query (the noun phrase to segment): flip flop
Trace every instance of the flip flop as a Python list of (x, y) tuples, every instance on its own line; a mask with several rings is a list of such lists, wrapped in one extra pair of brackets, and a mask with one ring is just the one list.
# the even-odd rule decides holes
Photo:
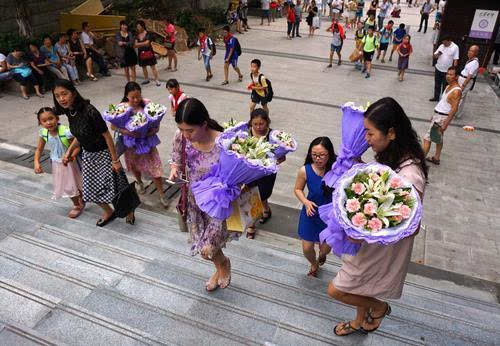
[[(360, 328), (357, 329), (353, 327), (352, 326), (350, 321), (348, 322), (343, 322), (336, 325), (333, 330), (335, 335), (340, 336), (345, 336), (357, 333), (365, 335), (368, 333), (360, 327)], [(346, 331), (346, 333), (344, 334), (339, 334), (339, 331), (337, 331), (338, 326), (342, 326), (342, 331)]]
[[(263, 217), (259, 219), (260, 224), (265, 224), (272, 216), (272, 212), (270, 208), (269, 211), (264, 211), (263, 213)], [(264, 215), (268, 214), (267, 215), (267, 216)]]
[[(371, 312), (367, 312), (367, 317), (365, 318), (366, 322), (371, 323), (373, 323), (373, 321), (378, 319), (382, 319), (387, 316), (391, 314), (392, 310), (390, 305), (388, 304), (390, 303), (386, 303), (387, 305), (386, 311), (381, 316), (377, 317), (373, 317), (371, 314)], [(363, 330), (367, 333), (371, 333), (375, 331), (380, 327), (381, 323), (380, 322), (379, 326), (372, 329), (364, 329), (362, 326), (361, 329)]]
[(310, 269), (310, 270), (307, 275), (308, 276), (317, 278), (318, 274), (318, 272), (319, 268), (315, 270)]
[(426, 161), (430, 162), (436, 165), (440, 165), (440, 160), (438, 160), (433, 157), (429, 158), (426, 158)]

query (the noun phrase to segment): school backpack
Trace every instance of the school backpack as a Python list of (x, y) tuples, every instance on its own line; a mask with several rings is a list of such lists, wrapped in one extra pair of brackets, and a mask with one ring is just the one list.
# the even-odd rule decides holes
[[(67, 148), (70, 146), (69, 140), (66, 136), (66, 132), (69, 128), (67, 126), (58, 124), (58, 135), (64, 147)], [(40, 135), (46, 143), (47, 141), (48, 143), (49, 133), (48, 129), (42, 128), (39, 132)]]
[[(211, 37), (207, 37), (207, 47), (208, 46), (210, 50), (211, 48), (212, 56), (214, 56), (216, 55), (216, 46), (212, 38)], [(211, 43), (212, 44), (208, 44), (210, 41)]]
[[(267, 89), (267, 91), (265, 91), (266, 97), (268, 102), (271, 102), (273, 98), (274, 94), (274, 93), (271, 82), (268, 78), (264, 78), (266, 79)], [(263, 76), (263, 74), (259, 74), (258, 81), (260, 85), (262, 85), (262, 81), (261, 80)]]
[(235, 51), (238, 56), (241, 56), (242, 52), (241, 46), (237, 38), (235, 37), (233, 37), (235, 45)]

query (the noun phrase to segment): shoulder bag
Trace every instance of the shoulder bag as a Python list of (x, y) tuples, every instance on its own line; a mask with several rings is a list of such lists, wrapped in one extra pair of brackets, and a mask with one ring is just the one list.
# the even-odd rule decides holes
[[(187, 219), (187, 208), (188, 188), (188, 184), (182, 184), (181, 189), (181, 195), (179, 199), (178, 203), (176, 207), (178, 214), (178, 221), (181, 232), (188, 232)], [(181, 168), (180, 173), (182, 178), (187, 178), (186, 169), (186, 139), (182, 136), (182, 143), (181, 164)]]

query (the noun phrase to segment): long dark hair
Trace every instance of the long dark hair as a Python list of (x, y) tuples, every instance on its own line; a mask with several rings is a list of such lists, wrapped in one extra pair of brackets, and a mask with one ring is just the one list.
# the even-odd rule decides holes
[(88, 100), (84, 99), (74, 86), (69, 80), (63, 79), (58, 79), (54, 81), (54, 86), (52, 90), (53, 94), (54, 110), (57, 115), (63, 114), (67, 114), (69, 111), (69, 109), (65, 109), (59, 105), (55, 97), (54, 92), (57, 87), (60, 87), (66, 89), (71, 92), (74, 96), (73, 108), (77, 111), (81, 111), (89, 102)]
[(421, 166), (426, 179), (428, 175), (428, 168), (425, 162), (425, 156), (416, 132), (413, 128), (411, 122), (398, 102), (390, 97), (386, 97), (377, 101), (370, 106), (365, 113), (364, 117), (373, 123), (375, 127), (385, 135), (387, 135), (390, 129), (394, 129), (396, 139), (391, 141), (387, 148), (382, 152), (376, 154), (375, 158), (379, 163), (387, 165), (393, 169), (397, 169), (401, 163), (408, 159), (412, 159)]
[(331, 141), (328, 137), (316, 137), (310, 144), (307, 155), (305, 160), (304, 165), (311, 164), (313, 163), (312, 152), (312, 148), (317, 145), (321, 145), (327, 150), (329, 154), (329, 158), (326, 165), (325, 169), (325, 173), (326, 172), (330, 171), (334, 162), (336, 161), (337, 155), (335, 154), (334, 147)]
[(124, 96), (121, 102), (129, 102), (128, 95), (130, 92), (135, 91), (139, 91), (141, 94), (141, 102), (140, 106), (143, 108), (145, 107), (145, 103), (143, 98), (142, 97), (142, 90), (139, 84), (135, 82), (131, 81), (125, 85), (124, 94)]
[(201, 101), (195, 98), (187, 98), (180, 103), (176, 112), (175, 117), (175, 122), (179, 124), (183, 123), (194, 126), (202, 126), (205, 122), (209, 128), (220, 132), (224, 131), (223, 127), (215, 120), (210, 117), (208, 112), (206, 108)]

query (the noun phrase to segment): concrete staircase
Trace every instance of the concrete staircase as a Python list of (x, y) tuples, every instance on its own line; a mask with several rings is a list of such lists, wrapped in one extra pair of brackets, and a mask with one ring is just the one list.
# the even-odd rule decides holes
[(35, 176), (30, 170), (0, 161), (0, 345), (133, 345), (137, 344), (172, 345), (385, 345), (421, 345), (430, 344), (453, 345), (476, 344), (487, 345), (500, 344), (500, 307), (491, 293), (409, 274), (402, 299), (392, 302), (393, 314), (386, 318), (378, 331), (367, 336), (335, 337), (332, 331), (333, 324), (352, 317), (354, 309), (326, 297), (326, 286), (338, 269), (339, 262), (331, 256), (318, 279), (306, 278), (307, 265), (295, 240), (263, 233), (255, 242), (244, 239), (228, 244), (227, 253), (232, 260), (233, 274), (231, 287), (208, 294), (204, 289), (204, 284), (213, 267), (201, 258), (187, 255), (187, 235), (179, 232), (175, 218), (145, 210), (138, 210), (136, 225), (131, 227), (119, 219), (103, 229), (94, 226), (100, 212), (96, 206), (89, 206), (77, 220), (67, 219), (68, 201), (51, 201), (50, 175)]

